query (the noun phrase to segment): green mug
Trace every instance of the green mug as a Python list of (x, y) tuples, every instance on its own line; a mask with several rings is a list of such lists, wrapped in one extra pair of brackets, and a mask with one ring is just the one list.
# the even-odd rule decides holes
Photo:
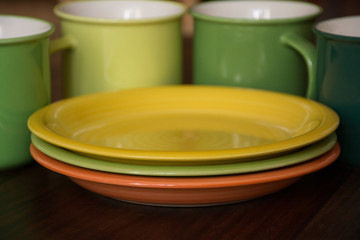
[(340, 124), (337, 130), (338, 139), (342, 149), (339, 159), (339, 161), (350, 166), (360, 167), (360, 16), (349, 16), (347, 17), (336, 18), (320, 22), (314, 26), (314, 31), (317, 36), (317, 69), (316, 84), (317, 100), (331, 107), (339, 114), (340, 120)]
[(308, 47), (314, 49), (314, 45), (299, 40), (306, 39), (311, 41), (313, 37), (312, 27), (316, 18), (322, 11), (320, 7), (312, 3), (293, 1), (212, 1), (195, 5), (189, 10), (194, 18), (194, 47), (193, 80), (195, 84), (220, 85), (256, 88), (288, 93), (313, 98), (314, 94), (314, 66), (308, 59), (314, 57), (309, 55)]
[(64, 97), (70, 97), (97, 92), (162, 85), (182, 84), (182, 48), (181, 19), (186, 9), (184, 5), (176, 2), (158, 1), (75, 1), (57, 5), (54, 10), (56, 15), (60, 18), (61, 29), (63, 37), (55, 40), (51, 43), (51, 53), (63, 49), (63, 83)]
[(30, 132), (27, 127), (27, 119), (33, 112), (50, 103), (50, 74), (49, 51), (49, 37), (53, 33), (54, 29), (53, 25), (46, 21), (29, 17), (10, 15), (0, 15), (0, 99), (0, 170), (21, 166), (33, 161), (29, 151), (30, 141)]

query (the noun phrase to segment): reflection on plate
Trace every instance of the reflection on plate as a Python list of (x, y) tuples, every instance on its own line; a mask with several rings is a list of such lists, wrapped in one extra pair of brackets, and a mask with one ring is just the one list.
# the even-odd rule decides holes
[(255, 198), (269, 194), (280, 190), (292, 184), (298, 180), (303, 176), (321, 169), (329, 165), (335, 161), (339, 155), (340, 151), (340, 147), (337, 143), (331, 150), (317, 158), (300, 164), (280, 169), (257, 173), (238, 175), (206, 177), (180, 177), (174, 178), (162, 177), (134, 176), (96, 171), (78, 167), (58, 161), (46, 155), (31, 145), (31, 154), (38, 163), (51, 170), (69, 177), (73, 181), (86, 189), (105, 196), (121, 200), (146, 204), (173, 206), (185, 206), (208, 205), (231, 203)]
[(28, 125), (31, 131), (40, 138), (55, 145), (87, 155), (108, 158), (114, 161), (118, 159), (147, 160), (154, 160), (167, 162), (188, 161), (197, 164), (202, 161), (238, 159), (281, 153), (299, 148), (320, 140), (332, 133), (337, 127), (339, 123), (339, 118), (333, 110), (322, 104), (297, 96), (260, 90), (209, 86), (168, 86), (150, 88), (125, 90), (114, 92), (100, 93), (63, 100), (52, 104), (39, 110), (29, 118)]
[(335, 133), (334, 133), (322, 140), (306, 147), (298, 151), (282, 156), (266, 159), (254, 161), (236, 163), (232, 164), (211, 165), (191, 166), (161, 166), (141, 165), (129, 164), (117, 162), (105, 161), (87, 157), (75, 153), (48, 143), (33, 135), (31, 136), (32, 142), (37, 149), (49, 156), (63, 162), (73, 165), (90, 169), (109, 172), (134, 175), (153, 176), (199, 176), (220, 175), (224, 175), (253, 172), (278, 168), (296, 164), (312, 159), (330, 150), (335, 144), (337, 139)]

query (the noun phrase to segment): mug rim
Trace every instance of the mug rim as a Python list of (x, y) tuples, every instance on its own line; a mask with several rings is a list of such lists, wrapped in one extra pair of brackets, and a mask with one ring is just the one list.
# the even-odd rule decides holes
[[(223, 1), (217, 0), (216, 1), (206, 2), (199, 3), (191, 7), (189, 12), (193, 17), (198, 19), (216, 22), (227, 23), (241, 23), (248, 24), (246, 23), (257, 24), (264, 24), (285, 23), (289, 23), (305, 21), (316, 17), (320, 15), (323, 11), (322, 7), (316, 4), (308, 2), (288, 1), (274, 1), (276, 0), (268, 1), (241, 1), (227, 0)], [(314, 13), (304, 14), (300, 16), (292, 17), (265, 18), (236, 17), (232, 17), (214, 16), (200, 13), (195, 10), (198, 8), (206, 5), (225, 4), (254, 4), (258, 3), (275, 4), (291, 4), (296, 5), (309, 6), (314, 8)]]
[[(186, 6), (179, 2), (172, 2), (157, 0), (128, 1), (113, 1), (109, 0), (103, 1), (96, 0), (94, 1), (77, 1), (61, 3), (54, 7), (54, 12), (59, 18), (76, 22), (92, 23), (105, 24), (134, 24), (149, 23), (166, 21), (176, 19), (181, 17), (185, 14), (186, 10)], [(129, 4), (150, 3), (148, 2), (155, 3), (160, 3), (164, 5), (169, 5), (178, 6), (180, 10), (179, 13), (157, 17), (153, 17), (134, 19), (113, 18), (97, 17), (81, 16), (64, 12), (60, 9), (66, 6), (76, 4), (88, 4), (101, 3), (108, 2), (119, 4)]]
[(35, 40), (48, 37), (52, 34), (55, 30), (54, 24), (46, 20), (38, 18), (26, 16), (7, 14), (0, 14), (0, 19), (1, 17), (10, 18), (15, 18), (19, 19), (30, 20), (40, 22), (45, 24), (49, 27), (48, 29), (38, 33), (27, 35), (14, 37), (4, 38), (0, 38), (0, 43), (1, 45), (6, 44), (10, 44), (23, 42)]
[(355, 36), (347, 33), (340, 34), (342, 33), (336, 33), (324, 30), (325, 29), (321, 29), (322, 25), (334, 23), (339, 21), (355, 19), (359, 19), (359, 23), (360, 21), (360, 15), (355, 15), (351, 16), (346, 16), (335, 18), (328, 19), (317, 23), (313, 28), (313, 30), (318, 36), (322, 36), (333, 39), (338, 40), (352, 41), (356, 42), (360, 42), (360, 34), (359, 36)]

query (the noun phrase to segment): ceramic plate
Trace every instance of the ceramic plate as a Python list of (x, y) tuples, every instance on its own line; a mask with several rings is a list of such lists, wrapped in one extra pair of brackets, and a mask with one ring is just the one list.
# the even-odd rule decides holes
[(181, 176), (195, 176), (224, 175), (244, 173), (273, 169), (296, 164), (312, 159), (330, 150), (335, 144), (337, 139), (335, 132), (324, 139), (319, 141), (291, 154), (262, 160), (237, 163), (233, 164), (210, 165), (194, 166), (162, 166), (138, 165), (100, 160), (80, 155), (75, 153), (48, 143), (33, 135), (31, 136), (32, 142), (38, 150), (55, 159), (69, 164), (90, 169), (101, 171), (134, 175), (153, 176), (172, 176), (176, 177)]
[(115, 159), (152, 160), (169, 162), (184, 161), (198, 162), (215, 160), (238, 159), (280, 153), (305, 146), (321, 139), (334, 132), (339, 123), (338, 115), (331, 109), (324, 105), (304, 98), (291, 95), (260, 90), (209, 86), (172, 86), (126, 90), (114, 92), (99, 93), (62, 100), (43, 108), (36, 112), (29, 118), (28, 125), (32, 133), (44, 140), (58, 146), (84, 154)]
[(331, 150), (317, 158), (300, 164), (285, 168), (258, 173), (238, 175), (206, 177), (180, 177), (176, 178), (160, 177), (134, 176), (96, 171), (78, 167), (58, 161), (46, 155), (31, 145), (30, 150), (32, 155), (36, 161), (45, 167), (51, 170), (69, 177), (76, 183), (86, 189), (105, 196), (121, 200), (147, 204), (174, 206), (191, 206), (221, 204), (243, 201), (262, 196), (278, 191), (292, 184), (298, 180), (303, 176), (321, 169), (327, 166), (335, 161), (339, 155), (340, 151), (339, 145), (337, 143)]

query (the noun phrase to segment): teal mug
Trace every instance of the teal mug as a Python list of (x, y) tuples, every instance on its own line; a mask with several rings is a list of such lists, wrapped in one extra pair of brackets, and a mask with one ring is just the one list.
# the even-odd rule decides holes
[(27, 119), (36, 110), (50, 103), (50, 74), (49, 51), (49, 37), (53, 33), (54, 29), (53, 25), (49, 22), (34, 18), (20, 16), (0, 15), (0, 87), (0, 170), (3, 170), (24, 165), (33, 161), (29, 151), (30, 141), (30, 132), (27, 127)]
[(314, 57), (309, 55), (314, 53), (307, 48), (315, 49), (314, 45), (303, 40), (312, 41), (314, 36), (312, 28), (316, 18), (323, 10), (318, 6), (307, 2), (287, 1), (211, 1), (197, 4), (189, 10), (194, 19), (194, 70), (193, 80), (194, 84), (220, 85), (256, 88), (289, 93), (314, 98), (314, 66), (307, 60)]
[(340, 124), (337, 131), (339, 142), (342, 148), (342, 152), (339, 158), (339, 162), (342, 162), (350, 166), (360, 167), (360, 16), (350, 16), (326, 20), (319, 23), (314, 26), (314, 31), (317, 36), (317, 69), (316, 84), (317, 100), (331, 107), (339, 114), (340, 120)]

